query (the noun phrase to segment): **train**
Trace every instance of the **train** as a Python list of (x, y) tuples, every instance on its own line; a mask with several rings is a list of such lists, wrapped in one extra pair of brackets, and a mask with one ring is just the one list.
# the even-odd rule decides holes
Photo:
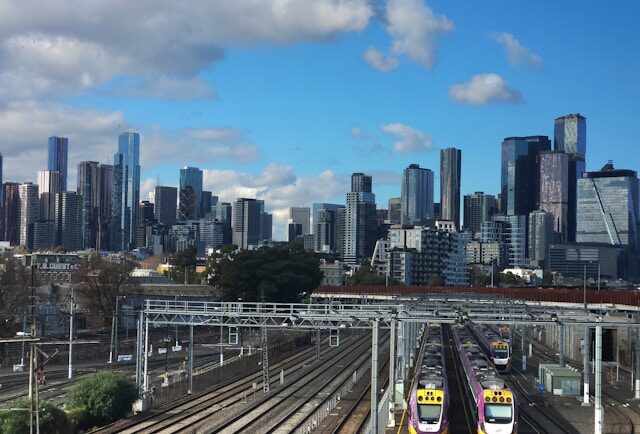
[(449, 433), (449, 421), (448, 417), (449, 399), (446, 368), (443, 350), (443, 340), (442, 327), (438, 325), (430, 325), (427, 329), (420, 365), (416, 370), (416, 380), (412, 390), (409, 406), (409, 419), (408, 426), (410, 434), (443, 433)]
[(504, 380), (492, 366), (476, 339), (469, 329), (462, 325), (452, 326), (455, 346), (458, 352), (461, 374), (466, 382), (467, 398), (470, 404), (477, 429), (477, 434), (499, 434), (518, 433), (518, 419), (516, 397)]
[(491, 362), (498, 372), (503, 373), (508, 373), (511, 371), (512, 361), (512, 349), (509, 340), (502, 337), (502, 328), (499, 333), (490, 326), (482, 325), (474, 325), (473, 330), (478, 339), (479, 342), (488, 355)]

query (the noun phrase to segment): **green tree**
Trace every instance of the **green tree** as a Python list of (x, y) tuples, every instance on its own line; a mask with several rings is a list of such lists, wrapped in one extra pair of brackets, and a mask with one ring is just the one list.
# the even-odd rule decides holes
[[(30, 431), (30, 414), (28, 410), (29, 402), (27, 398), (21, 398), (10, 403), (7, 407), (15, 410), (9, 411), (0, 411), (0, 434), (28, 434)], [(72, 431), (71, 424), (67, 415), (64, 411), (51, 403), (46, 401), (40, 401), (39, 406), (39, 410), (40, 432), (54, 434), (66, 434)]]
[(315, 253), (305, 251), (303, 247), (297, 244), (292, 244), (271, 248), (263, 248), (251, 251), (246, 250), (236, 251), (231, 247), (224, 249), (219, 253), (213, 255), (208, 259), (207, 268), (208, 283), (221, 289), (223, 299), (233, 301), (241, 298), (245, 301), (255, 301), (296, 302), (301, 300), (303, 293), (311, 293), (321, 282), (322, 274), (319, 268), (319, 258)]
[[(187, 248), (174, 254), (170, 257), (169, 262), (173, 267), (171, 274), (171, 277), (175, 283), (191, 283), (189, 284), (198, 283), (199, 279), (196, 273), (197, 251), (194, 246), (188, 246)], [(185, 279), (185, 272), (187, 278)]]
[(80, 428), (86, 429), (91, 427), (104, 425), (125, 417), (131, 410), (132, 405), (137, 398), (138, 394), (137, 387), (133, 381), (124, 374), (111, 372), (99, 372), (83, 378), (73, 385), (66, 398), (66, 403), (71, 412), (75, 413), (81, 424)]
[[(355, 286), (383, 286), (387, 283), (385, 276), (377, 274), (371, 266), (367, 265), (362, 265), (352, 276), (347, 279), (347, 284)], [(395, 282), (390, 281), (389, 284), (395, 284)]]

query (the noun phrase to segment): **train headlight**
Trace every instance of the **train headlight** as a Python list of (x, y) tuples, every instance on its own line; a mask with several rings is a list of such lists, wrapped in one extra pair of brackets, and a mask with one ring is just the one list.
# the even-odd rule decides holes
[(438, 402), (441, 402), (442, 401), (442, 397), (438, 396), (437, 399)]
[(507, 403), (510, 403), (511, 402), (511, 398), (509, 397), (507, 397)]
[(490, 400), (490, 397), (485, 397), (485, 402), (490, 402), (491, 398)]
[(497, 397), (495, 396), (493, 396), (492, 399), (493, 402), (497, 402)]
[(499, 400), (502, 404), (504, 401), (504, 397), (500, 397)]

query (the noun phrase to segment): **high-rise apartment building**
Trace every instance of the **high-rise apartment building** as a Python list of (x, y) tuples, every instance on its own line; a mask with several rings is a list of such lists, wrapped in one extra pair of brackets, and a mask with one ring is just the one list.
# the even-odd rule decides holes
[(83, 161), (78, 164), (77, 183), (76, 193), (82, 197), (81, 218), (81, 229), (82, 249), (96, 248), (98, 231), (100, 197), (99, 172), (99, 163), (95, 161)]
[[(187, 187), (191, 187), (193, 191), (193, 199), (195, 206), (195, 213), (189, 219), (196, 219), (200, 217), (201, 207), (203, 184), (203, 172), (199, 168), (193, 167), (185, 167), (180, 170), (180, 209), (183, 209), (183, 192)], [(189, 204), (184, 204), (184, 209), (188, 209), (192, 206)], [(191, 200), (190, 195), (185, 195), (184, 200)], [(181, 213), (181, 220), (183, 220), (183, 215)], [(187, 214), (184, 217), (189, 217)]]
[(401, 198), (390, 198), (388, 201), (388, 213), (389, 223), (393, 225), (394, 224), (401, 224), (401, 218), (402, 214), (401, 209), (401, 202), (402, 204)]
[(20, 235), (19, 240), (20, 244), (30, 249), (33, 248), (33, 223), (39, 219), (39, 201), (38, 186), (30, 182), (19, 185), (19, 213)]
[(568, 239), (568, 212), (569, 190), (569, 155), (561, 151), (544, 151), (539, 154), (540, 180), (540, 198), (539, 203), (540, 209), (551, 213), (553, 217), (554, 242), (566, 242)]
[(549, 247), (553, 242), (554, 238), (554, 222), (555, 216), (551, 213), (541, 210), (537, 210), (529, 213), (528, 246), (528, 256), (529, 260), (533, 261), (538, 265), (545, 265), (548, 257)]
[(257, 246), (260, 240), (261, 230), (261, 215), (263, 207), (262, 201), (250, 198), (238, 198), (233, 207), (233, 243), (242, 249), (247, 249), (251, 246)]
[(310, 207), (289, 207), (289, 219), (295, 224), (300, 224), (302, 228), (302, 232), (301, 235), (306, 235), (311, 233), (310, 216)]
[(499, 242), (503, 244), (504, 248), (504, 253), (502, 256), (503, 263), (499, 266), (509, 268), (522, 267), (525, 263), (525, 259), (527, 255), (527, 216), (523, 215), (513, 215), (509, 216), (501, 215), (493, 215), (490, 221), (482, 222), (480, 241), (484, 243)]
[(56, 244), (62, 247), (68, 251), (75, 251), (83, 249), (82, 230), (82, 208), (83, 204), (82, 197), (75, 192), (64, 191), (66, 192), (61, 192), (56, 195), (56, 217), (55, 221), (56, 233)]
[(345, 262), (353, 264), (366, 258), (370, 259), (375, 247), (377, 230), (376, 217), (376, 209), (375, 196), (372, 192), (372, 178), (362, 173), (354, 173), (352, 176), (352, 191), (346, 194), (346, 206), (344, 228), (344, 234), (343, 255)]
[(202, 190), (201, 197), (199, 208), (199, 214), (201, 218), (205, 217), (208, 213), (209, 215), (212, 211), (212, 200), (213, 196), (211, 191), (206, 191)]
[(1, 153), (0, 154), (0, 236), (1, 238), (4, 234), (4, 213), (3, 184), (3, 157)]
[(2, 185), (3, 195), (3, 205), (2, 226), (3, 230), (2, 237), (4, 241), (9, 241), (11, 245), (18, 245), (20, 242), (20, 214), (19, 183), (11, 182), (7, 182)]
[(550, 142), (548, 136), (529, 136), (525, 137), (506, 137), (502, 143), (501, 172), (501, 211), (508, 215), (522, 215), (526, 216), (532, 211), (538, 209), (539, 193), (539, 175), (538, 154), (543, 151), (550, 150)]
[(110, 249), (110, 231), (112, 214), (113, 198), (114, 174), (114, 166), (110, 165), (102, 164), (98, 166), (98, 223), (96, 228), (97, 232), (96, 237), (96, 250), (106, 250)]
[(40, 199), (39, 214), (38, 219), (45, 220), (55, 220), (55, 201), (56, 194), (60, 192), (62, 187), (62, 181), (60, 173), (58, 171), (50, 170), (40, 170), (37, 175), (37, 180)]
[(179, 221), (184, 222), (190, 220), (194, 220), (198, 218), (199, 212), (199, 208), (196, 197), (196, 192), (192, 186), (186, 186), (180, 190), (179, 203)]
[(154, 216), (158, 224), (169, 226), (176, 224), (177, 200), (177, 196), (178, 192), (177, 188), (168, 186), (155, 186), (155, 193)]
[(568, 202), (567, 237), (568, 241), (575, 241), (576, 237), (577, 217), (577, 181), (582, 178), (586, 168), (586, 118), (579, 114), (571, 114), (556, 118), (554, 124), (554, 150), (565, 152), (569, 156), (568, 169)]
[(484, 192), (476, 192), (472, 194), (464, 196), (464, 222), (463, 227), (471, 232), (475, 235), (479, 235), (482, 222), (489, 221), (492, 215), (496, 214), (497, 206), (497, 201), (494, 195), (485, 194)]
[(114, 175), (112, 196), (113, 200), (111, 226), (111, 250), (118, 251), (135, 249), (136, 241), (138, 205), (140, 201), (140, 166), (139, 162), (140, 148), (140, 136), (133, 132), (126, 132), (119, 135), (118, 142), (118, 151), (114, 156)]
[(344, 210), (344, 205), (340, 204), (320, 203), (313, 203), (313, 220), (314, 250), (317, 252), (339, 252), (338, 247), (338, 231), (339, 227), (338, 222), (338, 209)]
[(610, 161), (599, 171), (585, 173), (583, 178), (579, 179), (577, 185), (577, 226), (576, 241), (580, 243), (603, 243), (627, 247), (636, 252), (640, 251), (640, 232), (639, 183), (636, 171), (616, 169)]
[(434, 190), (434, 183), (433, 172), (429, 169), (421, 168), (416, 164), (412, 164), (403, 171), (401, 190), (401, 224), (419, 224), (430, 219), (434, 219), (433, 198)]
[(461, 150), (451, 147), (452, 148), (441, 149), (440, 156), (440, 208), (439, 219), (453, 221), (458, 229), (460, 228), (460, 194), (461, 172)]
[(68, 170), (67, 172), (68, 154), (68, 139), (63, 137), (51, 136), (48, 140), (48, 159), (47, 170), (60, 172), (60, 191), (66, 191), (67, 187), (67, 178)]
[(220, 221), (223, 226), (223, 245), (228, 245), (232, 243), (232, 228), (233, 218), (232, 207), (231, 203), (225, 202), (217, 202), (215, 206), (215, 215), (217, 220)]

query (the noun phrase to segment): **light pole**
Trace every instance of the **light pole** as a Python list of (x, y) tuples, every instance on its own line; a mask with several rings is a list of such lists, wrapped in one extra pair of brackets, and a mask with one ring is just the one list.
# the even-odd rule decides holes
[(583, 300), (584, 308), (585, 312), (587, 310), (586, 291), (586, 262), (584, 265), (583, 284)]
[(74, 288), (72, 285), (71, 289), (70, 308), (70, 318), (69, 345), (68, 368), (68, 379), (72, 379), (72, 374), (73, 366), (72, 368), (73, 352), (73, 341), (74, 319), (75, 303), (74, 292)]
[(112, 319), (112, 324), (111, 339), (109, 360), (108, 362), (109, 364), (113, 363), (114, 347), (115, 349), (115, 357), (117, 362), (118, 352), (118, 345), (117, 341), (118, 329), (118, 304), (120, 299), (126, 298), (126, 296), (116, 296), (115, 306), (115, 310)]

